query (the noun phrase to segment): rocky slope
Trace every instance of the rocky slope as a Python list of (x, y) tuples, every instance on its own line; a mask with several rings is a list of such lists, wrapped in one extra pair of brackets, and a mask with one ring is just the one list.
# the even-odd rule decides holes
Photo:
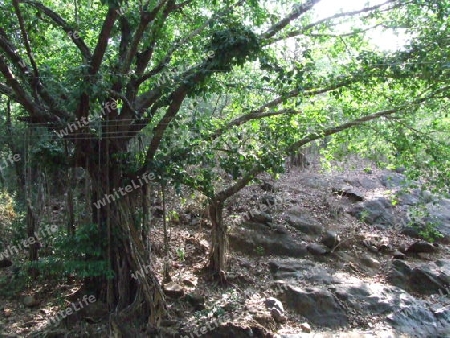
[[(450, 337), (450, 200), (437, 197), (420, 188), (420, 184), (408, 182), (401, 173), (363, 168), (343, 173), (324, 174), (312, 169), (288, 173), (276, 181), (265, 176), (263, 183), (248, 187), (231, 201), (227, 209), (226, 222), (230, 227), (230, 270), (228, 276), (229, 285), (224, 287), (211, 283), (202, 269), (205, 263), (210, 228), (201, 220), (201, 216), (191, 210), (180, 210), (180, 216), (171, 226), (172, 264), (172, 282), (164, 286), (168, 299), (171, 319), (164, 322), (160, 337)], [(57, 308), (48, 306), (57, 295), (46, 288), (46, 295), (41, 297), (42, 290), (35, 289), (34, 299), (14, 298), (0, 301), (0, 337), (64, 337), (107, 337), (107, 317), (104, 304), (98, 302), (85, 308), (87, 319), (67, 320), (56, 328), (46, 320)], [(443, 236), (432, 243), (421, 240), (419, 232), (432, 236), (435, 228)], [(162, 240), (160, 228), (152, 229), (155, 252), (158, 256), (158, 242)], [(66, 285), (62, 290), (68, 300), (76, 285)], [(0, 269), (0, 276), (12, 274), (13, 266)], [(155, 269), (161, 270), (162, 256), (155, 260)], [(134, 336), (149, 337), (148, 333), (140, 334), (138, 329)]]

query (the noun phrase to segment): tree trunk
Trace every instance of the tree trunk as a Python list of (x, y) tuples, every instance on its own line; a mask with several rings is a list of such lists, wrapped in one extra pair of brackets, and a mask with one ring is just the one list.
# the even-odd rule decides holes
[[(27, 210), (27, 234), (29, 239), (33, 238), (33, 243), (29, 245), (29, 258), (30, 262), (36, 263), (38, 259), (38, 248), (39, 244), (38, 240), (35, 235), (37, 222), (36, 216), (32, 207), (30, 201), (28, 201)], [(33, 266), (28, 271), (29, 275), (34, 279), (36, 279), (38, 272), (37, 268)]]
[[(110, 265), (114, 275), (113, 284), (108, 296), (105, 291), (107, 282), (105, 277), (97, 278), (89, 278), (86, 282), (86, 289), (94, 293), (98, 299), (108, 303), (109, 310), (115, 310), (114, 322), (110, 326), (111, 330), (116, 331), (109, 334), (113, 336), (126, 335), (130, 328), (124, 329), (125, 325), (120, 323), (126, 316), (136, 320), (141, 320), (141, 324), (145, 323), (149, 328), (157, 328), (166, 313), (166, 305), (163, 292), (148, 259), (148, 254), (139, 232), (139, 224), (135, 223), (139, 218), (134, 216), (136, 203), (140, 197), (139, 193), (142, 189), (137, 188), (128, 194), (120, 196), (117, 192), (121, 188), (132, 184), (124, 180), (119, 169), (112, 164), (108, 175), (97, 175), (98, 166), (95, 170), (90, 169), (93, 186), (92, 198), (94, 203), (104, 199), (108, 205), (103, 206), (99, 209), (93, 207), (93, 220), (97, 225), (104, 243), (110, 243), (111, 253), (102, 245), (105, 260), (110, 258)], [(107, 232), (107, 225), (111, 227)], [(107, 238), (109, 233), (112, 238)], [(109, 200), (105, 199), (108, 194)]]
[(212, 244), (210, 256), (209, 261), (209, 267), (212, 271), (214, 276), (219, 277), (222, 282), (225, 282), (225, 277), (228, 243), (227, 227), (223, 224), (223, 214), (224, 202), (212, 201), (209, 206), (209, 210), (210, 216), (212, 223)]

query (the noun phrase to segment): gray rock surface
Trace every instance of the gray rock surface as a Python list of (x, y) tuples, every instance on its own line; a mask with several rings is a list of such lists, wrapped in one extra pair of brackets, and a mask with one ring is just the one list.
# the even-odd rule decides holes
[(298, 208), (292, 208), (286, 212), (286, 219), (287, 223), (296, 229), (306, 234), (310, 234), (317, 235), (322, 232), (323, 228), (319, 221), (307, 214), (307, 212)]
[(261, 247), (264, 251), (264, 255), (274, 255), (294, 257), (303, 257), (307, 255), (306, 245), (295, 239), (290, 234), (282, 233), (272, 230), (264, 224), (247, 222), (233, 229), (229, 236), (230, 249), (250, 255), (256, 255)]

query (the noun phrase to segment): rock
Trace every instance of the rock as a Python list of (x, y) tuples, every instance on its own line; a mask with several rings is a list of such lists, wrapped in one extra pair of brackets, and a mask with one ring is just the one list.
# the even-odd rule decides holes
[(183, 284), (189, 287), (195, 287), (196, 285), (196, 283), (195, 283), (189, 279), (184, 279), (183, 282)]
[(265, 328), (271, 331), (277, 331), (278, 327), (277, 323), (274, 318), (269, 314), (259, 314), (255, 315), (252, 316), (255, 321)]
[(409, 296), (403, 296), (404, 299), (400, 299), (400, 303), (396, 311), (391, 314), (387, 317), (391, 324), (398, 332), (402, 332), (405, 336), (412, 337), (448, 337), (448, 333), (450, 332), (450, 311), (448, 308), (442, 309), (439, 313), (434, 311), (430, 303), (415, 299)]
[(403, 333), (408, 337), (442, 337), (437, 332), (449, 332), (450, 324), (450, 311), (447, 309), (445, 314), (440, 317), (434, 315), (430, 308), (430, 303), (413, 297), (408, 293), (401, 289), (376, 283), (366, 284), (361, 282), (358, 284), (338, 285), (335, 292), (336, 296), (340, 298), (350, 308), (354, 310), (361, 316), (372, 317), (380, 316), (388, 318), (388, 325), (394, 328), (399, 334), (394, 337), (403, 336), (399, 333)]
[(419, 239), (420, 237), (419, 231), (420, 231), (417, 227), (409, 226), (404, 226), (401, 231), (401, 233), (412, 238)]
[(255, 223), (246, 222), (239, 226), (233, 228), (229, 235), (229, 244), (231, 249), (249, 255), (258, 255), (259, 250), (263, 250), (264, 255), (274, 255), (294, 257), (303, 257), (307, 255), (306, 246), (301, 242), (295, 239), (289, 234), (272, 231), (268, 230), (267, 226)]
[(366, 255), (364, 255), (361, 259), (361, 263), (368, 267), (375, 268), (379, 268), (381, 264), (379, 261), (370, 256)]
[[(206, 326), (200, 327), (198, 331), (201, 335), (202, 338), (246, 338), (250, 337), (261, 338), (273, 338), (274, 336), (266, 329), (259, 324), (253, 324), (251, 325), (243, 323), (235, 324), (237, 323), (228, 322), (220, 324), (216, 320), (211, 322)], [(212, 327), (212, 331), (208, 329)], [(196, 335), (194, 336), (200, 337), (200, 335)], [(224, 317), (228, 315), (224, 315)]]
[(364, 199), (364, 195), (362, 192), (355, 188), (351, 186), (343, 186), (345, 187), (337, 188), (332, 188), (333, 193), (338, 195), (347, 197), (349, 199), (354, 202), (363, 201)]
[(264, 304), (266, 308), (266, 309), (270, 310), (274, 308), (275, 308), (281, 312), (279, 313), (284, 313), (284, 309), (282, 303), (277, 299), (273, 297), (269, 297), (264, 300)]
[(269, 261), (269, 268), (275, 279), (282, 280), (291, 279), (300, 280), (309, 283), (315, 283), (327, 285), (340, 282), (332, 275), (330, 268), (325, 268), (314, 262), (306, 259), (286, 259), (280, 260), (273, 260)]
[(397, 260), (393, 260), (393, 267), (388, 276), (389, 282), (410, 292), (414, 292), (426, 295), (438, 294), (440, 290), (444, 290), (450, 283), (450, 260), (439, 260), (435, 262), (428, 262), (415, 265)]
[(392, 255), (393, 257), (393, 259), (405, 259), (405, 254), (404, 254), (401, 252), (397, 250), (395, 250)]
[(185, 292), (182, 286), (176, 283), (172, 282), (168, 283), (163, 285), (163, 290), (166, 295), (173, 298), (179, 298), (183, 296)]
[(283, 314), (280, 310), (276, 308), (272, 308), (270, 311), (273, 318), (277, 323), (285, 323), (287, 320), (286, 316), (284, 315)]
[(308, 245), (307, 246), (307, 251), (313, 255), (324, 255), (330, 253), (330, 249), (325, 246), (321, 244), (317, 243), (312, 243)]
[(260, 213), (252, 214), (250, 216), (249, 221), (254, 222), (265, 224), (268, 224), (272, 222), (273, 220), (273, 218), (269, 215), (265, 213), (261, 212)]
[(315, 219), (307, 214), (302, 210), (297, 208), (293, 208), (286, 212), (286, 220), (288, 224), (300, 231), (306, 234), (310, 234), (315, 235), (322, 233), (323, 228), (319, 222)]
[(389, 200), (384, 197), (379, 197), (379, 198), (368, 200), (364, 202), (360, 202), (348, 212), (355, 217), (368, 224), (378, 224), (391, 226), (394, 222), (392, 210), (392, 205)]
[(404, 205), (408, 206), (412, 206), (416, 205), (421, 201), (422, 195), (422, 191), (419, 189), (413, 189), (409, 191), (399, 191), (397, 194), (398, 206), (404, 206)]
[(192, 306), (193, 306), (196, 311), (200, 311), (204, 309), (205, 309), (205, 298), (204, 296), (197, 293), (189, 293), (182, 299), (184, 299)]
[(332, 249), (336, 248), (339, 244), (340, 243), (340, 239), (339, 235), (335, 232), (330, 230), (328, 230), (324, 235), (322, 239), (321, 238), (321, 243), (322, 243), (329, 248)]
[(302, 323), (300, 326), (300, 328), (301, 328), (303, 332), (309, 333), (311, 332), (311, 328), (309, 324), (305, 322), (306, 323)]
[(4, 268), (12, 266), (12, 261), (7, 258), (4, 258), (0, 260), (0, 268)]
[(272, 226), (272, 231), (273, 229), (274, 233), (279, 234), (290, 234), (288, 230), (283, 226), (279, 225), (280, 226)]
[(424, 218), (424, 222), (431, 223), (436, 225), (435, 229), (444, 236), (439, 241), (449, 244), (450, 242), (450, 199), (443, 198), (434, 203), (428, 203), (426, 206), (429, 213), (429, 217)]
[(315, 325), (332, 328), (337, 328), (346, 325), (348, 322), (345, 312), (339, 305), (330, 291), (315, 287), (306, 289), (295, 287), (291, 285), (287, 285), (282, 296), (283, 302), (287, 308), (290, 308), (307, 319)]
[(275, 191), (275, 189), (274, 185), (268, 182), (263, 182), (260, 186), (261, 189), (265, 191), (271, 192)]
[(33, 307), (39, 304), (40, 303), (36, 298), (34, 295), (26, 295), (23, 300), (23, 304), (27, 307)]
[(380, 185), (380, 184), (375, 178), (371, 178), (367, 177), (363, 176), (365, 177), (360, 178), (360, 184), (363, 189), (371, 190), (374, 189), (378, 188)]
[(414, 242), (406, 251), (408, 253), (432, 253), (436, 251), (436, 247), (429, 243), (425, 241), (416, 241), (418, 242)]
[(405, 176), (401, 174), (395, 173), (386, 173), (388, 174), (383, 174), (380, 179), (381, 183), (387, 188), (400, 187), (406, 182), (405, 180)]
[(276, 198), (272, 195), (263, 195), (260, 200), (262, 204), (264, 204), (270, 207), (274, 206), (276, 203)]

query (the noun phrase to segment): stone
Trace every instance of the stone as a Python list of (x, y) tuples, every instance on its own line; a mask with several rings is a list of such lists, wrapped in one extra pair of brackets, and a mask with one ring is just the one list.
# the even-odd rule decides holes
[(282, 303), (277, 299), (273, 297), (269, 297), (264, 300), (264, 304), (266, 308), (266, 309), (270, 310), (274, 308), (275, 308), (281, 312), (279, 313), (284, 313), (284, 309)]
[(387, 188), (400, 187), (407, 181), (405, 181), (405, 177), (403, 174), (395, 173), (386, 173), (388, 174), (383, 174), (380, 179), (381, 183)]
[(328, 247), (328, 248), (333, 249), (337, 247), (339, 245), (340, 241), (340, 237), (336, 232), (329, 230), (327, 230), (325, 234), (323, 236), (321, 240), (321, 243)]
[(305, 259), (280, 259), (269, 261), (269, 268), (275, 279), (280, 280), (294, 279), (303, 281), (309, 283), (328, 285), (334, 283), (339, 283), (339, 280), (332, 274), (332, 270), (321, 266), (313, 261)]
[(249, 221), (254, 222), (265, 224), (268, 224), (272, 222), (273, 220), (273, 218), (269, 215), (265, 213), (261, 212), (258, 213), (250, 215)]
[(321, 233), (323, 229), (322, 225), (315, 219), (309, 215), (304, 211), (298, 208), (292, 208), (286, 212), (286, 216), (285, 218), (288, 224), (298, 230), (306, 234), (316, 235)]
[(27, 307), (33, 307), (39, 304), (39, 302), (34, 295), (26, 295), (23, 300), (23, 304)]
[(311, 331), (311, 327), (308, 323), (304, 322), (306, 323), (302, 323), (300, 326), (300, 328), (301, 328), (303, 332), (308, 333), (312, 332)]
[(397, 250), (396, 250), (392, 253), (393, 259), (405, 259), (406, 255), (405, 257), (405, 254)]
[(404, 289), (409, 292), (414, 292), (426, 295), (438, 294), (440, 290), (444, 290), (450, 283), (450, 260), (442, 260), (444, 259), (433, 262), (428, 262), (420, 264), (410, 264), (397, 260), (393, 260), (393, 268), (388, 275), (388, 279), (390, 283)]
[(375, 268), (379, 268), (381, 264), (378, 260), (368, 255), (364, 255), (361, 259), (361, 263), (368, 267)]
[(269, 207), (275, 206), (276, 202), (276, 198), (272, 195), (263, 195), (260, 200), (262, 204), (264, 204), (268, 206)]
[(332, 188), (333, 193), (338, 195), (347, 197), (350, 201), (356, 202), (365, 200), (364, 199), (364, 194), (359, 190), (351, 186), (342, 186), (344, 187), (336, 188)]
[(330, 253), (330, 252), (329, 248), (321, 244), (317, 243), (310, 243), (312, 244), (308, 244), (307, 247), (308, 252), (312, 254), (313, 255), (324, 255)]
[(183, 296), (185, 292), (183, 287), (180, 285), (176, 283), (172, 282), (168, 283), (163, 285), (163, 290), (166, 295), (173, 298), (179, 298)]
[(392, 226), (394, 221), (392, 210), (392, 205), (389, 200), (384, 197), (378, 197), (378, 198), (361, 202), (354, 206), (349, 212), (351, 215), (368, 224), (376, 224)]
[(333, 295), (330, 291), (316, 287), (304, 289), (290, 285), (287, 285), (282, 296), (283, 303), (288, 307), (304, 317), (310, 322), (315, 325), (331, 328), (337, 328), (348, 324), (348, 320), (345, 312), (336, 301)]
[(436, 247), (432, 244), (425, 241), (416, 241), (418, 242), (414, 242), (411, 246), (410, 245), (406, 251), (408, 253), (432, 253), (436, 251)]
[(270, 310), (272, 318), (278, 323), (285, 323), (287, 320), (286, 316), (277, 308), (273, 308)]
[(190, 294), (186, 294), (183, 299), (187, 301), (195, 310), (196, 311), (200, 311), (204, 309), (205, 309), (205, 296), (202, 295), (197, 293), (188, 293)]
[(229, 235), (229, 245), (231, 249), (245, 254), (254, 256), (258, 255), (262, 248), (264, 255), (273, 255), (293, 257), (303, 257), (307, 255), (306, 245), (295, 239), (288, 233), (279, 233), (279, 231), (273, 231), (264, 225), (256, 223), (245, 222), (240, 226), (235, 226)]

